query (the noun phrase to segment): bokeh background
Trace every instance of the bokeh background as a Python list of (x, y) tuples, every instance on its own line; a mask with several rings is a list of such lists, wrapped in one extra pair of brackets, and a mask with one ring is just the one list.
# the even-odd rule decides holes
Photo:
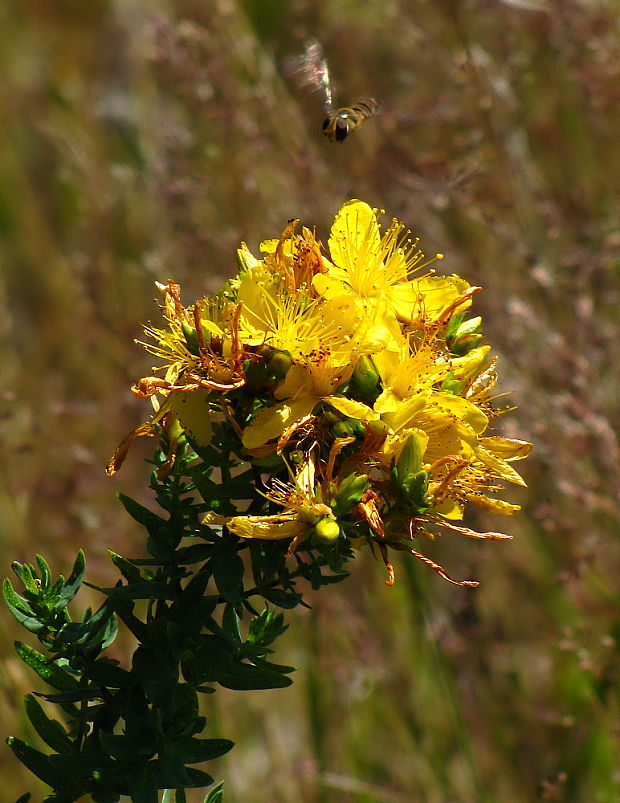
[[(236, 271), (235, 248), (242, 239), (253, 248), (297, 216), (326, 240), (333, 214), (344, 200), (356, 196), (408, 222), (428, 253), (444, 252), (441, 267), (485, 288), (474, 300), (500, 360), (502, 387), (520, 407), (502, 420), (503, 433), (535, 441), (535, 454), (524, 465), (529, 488), (513, 493), (525, 512), (503, 523), (515, 540), (483, 545), (447, 537), (425, 548), (455, 576), (480, 579), (477, 591), (454, 588), (414, 560), (396, 560), (397, 585), (386, 588), (383, 568), (368, 554), (356, 561), (351, 579), (310, 599), (313, 607), (292, 612), (276, 660), (300, 666), (292, 688), (270, 692), (220, 692), (208, 701), (210, 734), (234, 738), (237, 748), (212, 766), (213, 775), (226, 779), (227, 803), (408, 803), (525, 803), (537, 800), (606, 803), (620, 800), (619, 411), (620, 226), (620, 4), (611, 0), (147, 0), (4, 0), (0, 5), (0, 547), (5, 575), (11, 561), (45, 553), (56, 571), (68, 572), (78, 545), (86, 548), (91, 579), (115, 579), (105, 549), (142, 555), (142, 535), (113, 496), (119, 489), (146, 502), (147, 450), (137, 445), (119, 475), (107, 480), (102, 469), (120, 438), (146, 416), (146, 405), (129, 395), (129, 383), (150, 371), (150, 359), (133, 343), (143, 321), (158, 319), (153, 281), (180, 281), (187, 304)], [(295, 86), (285, 67), (310, 35), (322, 41), (342, 104), (370, 94), (382, 101), (382, 113), (340, 146), (321, 137), (321, 104)], [(31, 738), (20, 701), (37, 683), (11, 652), (20, 631), (6, 612), (0, 614), (2, 733)], [(0, 753), (0, 796), (9, 802), (28, 789), (39, 800), (44, 794), (4, 747)], [(469, 523), (498, 529), (498, 522), (480, 518)]]

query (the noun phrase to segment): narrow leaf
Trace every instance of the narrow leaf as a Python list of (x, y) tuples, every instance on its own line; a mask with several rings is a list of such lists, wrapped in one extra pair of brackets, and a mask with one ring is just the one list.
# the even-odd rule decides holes
[(27, 715), (35, 729), (44, 742), (55, 751), (59, 753), (65, 753), (73, 751), (73, 744), (60, 722), (54, 719), (50, 719), (39, 703), (33, 695), (29, 694), (25, 698), (24, 702)]
[(81, 787), (72, 779), (56, 769), (51, 765), (49, 757), (14, 737), (8, 737), (7, 743), (17, 758), (35, 775), (54, 789), (63, 793), (71, 800), (75, 800), (83, 794)]
[(119, 499), (131, 517), (147, 529), (150, 535), (157, 534), (161, 527), (168, 525), (164, 519), (129, 497), (120, 492)]
[(223, 799), (223, 792), (224, 782), (220, 782), (212, 789), (204, 799), (203, 803), (222, 803)]
[(6, 605), (14, 617), (24, 628), (33, 633), (38, 633), (45, 629), (46, 625), (39, 620), (29, 606), (26, 600), (16, 593), (10, 581), (6, 577), (3, 583), (3, 597)]
[(199, 763), (217, 758), (230, 751), (235, 743), (226, 739), (201, 739), (193, 737), (179, 739), (177, 743), (183, 754), (185, 762), (190, 764)]
[(13, 570), (23, 583), (25, 588), (33, 594), (38, 595), (40, 590), (36, 582), (31, 569), (27, 564), (22, 564), (16, 561), (12, 563)]
[(51, 572), (49, 566), (45, 560), (41, 555), (37, 554), (36, 553), (35, 558), (41, 577), (41, 585), (43, 589), (48, 589), (51, 584)]
[(15, 649), (19, 657), (44, 680), (50, 685), (61, 691), (75, 690), (78, 686), (76, 679), (63, 669), (55, 664), (48, 661), (45, 656), (26, 645), (20, 642), (15, 642)]
[(224, 675), (220, 677), (218, 681), (223, 687), (235, 690), (254, 690), (276, 688), (283, 688), (292, 684), (292, 680), (288, 677), (280, 673), (262, 669), (249, 664), (240, 663), (235, 666)]

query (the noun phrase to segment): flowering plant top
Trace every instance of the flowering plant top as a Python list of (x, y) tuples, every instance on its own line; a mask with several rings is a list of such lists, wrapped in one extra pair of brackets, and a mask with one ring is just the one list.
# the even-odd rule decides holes
[(419, 558), (450, 582), (474, 587), (474, 581), (454, 581), (441, 567), (412, 546), (420, 535), (432, 538), (445, 531), (477, 539), (501, 540), (511, 537), (497, 532), (476, 532), (461, 524), (467, 503), (506, 516), (520, 508), (496, 497), (504, 482), (525, 485), (512, 463), (527, 456), (531, 444), (488, 433), (489, 423), (500, 414), (492, 405), (496, 363), (480, 332), (481, 317), (467, 317), (476, 288), (457, 275), (437, 276), (424, 256), (402, 223), (394, 219), (382, 234), (376, 210), (360, 200), (350, 200), (338, 211), (328, 240), (329, 258), (313, 232), (291, 220), (280, 238), (262, 242), (260, 260), (243, 243), (238, 252), (240, 271), (214, 296), (183, 306), (178, 284), (160, 285), (167, 328), (146, 327), (146, 348), (161, 360), (157, 375), (143, 378), (132, 389), (136, 395), (153, 399), (154, 415), (122, 441), (107, 470), (116, 471), (135, 437), (166, 434), (169, 458), (160, 473), (171, 469), (179, 435), (189, 440), (199, 459), (218, 467), (226, 455), (228, 488), (235, 487), (235, 497), (206, 494), (203, 525), (225, 536), (284, 543), (286, 557), (319, 556), (336, 570), (365, 543), (379, 552), (387, 568), (389, 585), (395, 580), (387, 550), (405, 551)]

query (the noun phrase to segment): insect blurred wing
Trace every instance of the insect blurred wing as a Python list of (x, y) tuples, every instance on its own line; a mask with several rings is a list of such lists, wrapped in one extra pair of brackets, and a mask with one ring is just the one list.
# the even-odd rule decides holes
[(326, 111), (331, 112), (333, 105), (333, 96), (328, 67), (320, 43), (315, 40), (309, 40), (306, 45), (304, 54), (295, 61), (295, 72), (300, 86), (321, 93)]

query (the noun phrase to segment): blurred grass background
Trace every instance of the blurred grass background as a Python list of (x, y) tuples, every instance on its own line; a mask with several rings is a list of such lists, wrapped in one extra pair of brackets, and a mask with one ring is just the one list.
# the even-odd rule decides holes
[[(482, 580), (475, 592), (455, 588), (405, 557), (397, 562), (396, 587), (385, 588), (383, 570), (368, 554), (355, 562), (353, 580), (323, 592), (311, 610), (294, 611), (276, 660), (301, 666), (292, 689), (263, 693), (218, 693), (208, 712), (212, 734), (235, 738), (236, 748), (212, 767), (215, 777), (225, 777), (228, 803), (344, 801), (354, 803), (517, 803), (540, 800), (611, 803), (620, 800), (620, 602), (618, 341), (620, 261), (620, 4), (611, 0), (313, 0), (88, 0), (5, 0), (0, 6), (0, 540), (5, 574), (12, 559), (31, 560), (39, 550), (67, 574), (78, 545), (86, 547), (91, 578), (114, 579), (105, 548), (135, 556), (143, 551), (142, 538), (113, 497), (116, 489), (148, 501), (139, 446), (114, 480), (106, 480), (102, 467), (122, 436), (145, 417), (146, 408), (127, 392), (131, 380), (150, 372), (150, 359), (131, 342), (147, 319), (157, 320), (153, 281), (179, 280), (187, 304), (234, 273), (236, 245), (278, 235), (289, 217), (299, 217), (326, 241), (333, 214), (344, 200), (356, 196), (405, 220), (421, 237), (426, 253), (444, 252), (442, 268), (485, 288), (474, 300), (500, 361), (503, 390), (514, 390), (519, 409), (502, 421), (504, 433), (535, 441), (535, 454), (525, 465), (529, 488), (513, 494), (525, 511), (505, 524), (516, 540), (487, 546), (445, 538), (425, 550), (456, 576)], [(340, 147), (323, 140), (319, 101), (298, 91), (283, 68), (309, 35), (322, 41), (343, 104), (367, 94), (382, 100), (382, 113)], [(12, 655), (12, 640), (23, 635), (3, 612), (0, 674), (4, 733), (29, 738), (20, 696), (37, 684)], [(0, 753), (0, 784), (7, 802), (35, 785), (6, 748)]]

